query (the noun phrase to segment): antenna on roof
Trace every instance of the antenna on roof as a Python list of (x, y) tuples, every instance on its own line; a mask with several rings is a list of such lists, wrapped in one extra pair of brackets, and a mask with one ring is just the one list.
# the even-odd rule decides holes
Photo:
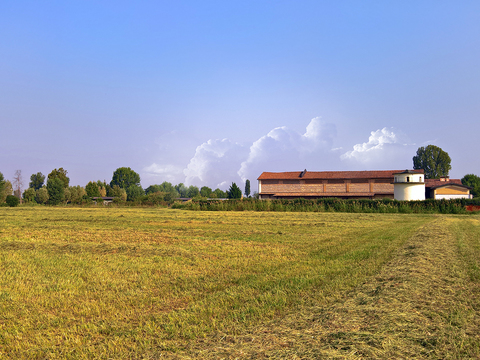
[(306, 169), (300, 173), (299, 177), (301, 178), (306, 174), (307, 170)]

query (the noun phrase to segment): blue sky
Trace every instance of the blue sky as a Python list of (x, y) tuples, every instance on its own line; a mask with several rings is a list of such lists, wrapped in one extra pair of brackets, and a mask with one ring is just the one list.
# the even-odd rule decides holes
[(68, 171), (72, 185), (85, 185), (91, 180), (111, 180), (115, 168), (129, 166), (141, 175), (143, 187), (165, 181), (226, 189), (235, 180), (241, 187), (247, 177), (253, 184), (262, 171), (403, 169), (413, 167), (412, 159), (418, 147), (434, 144), (447, 151), (452, 159), (451, 177), (460, 178), (469, 173), (480, 175), (480, 162), (475, 149), (480, 131), (480, 1), (202, 1), (20, 1), (0, 2), (0, 172), (11, 181), (16, 169), (21, 169), (26, 187), (31, 174), (39, 171), (47, 175), (52, 169), (62, 167)]

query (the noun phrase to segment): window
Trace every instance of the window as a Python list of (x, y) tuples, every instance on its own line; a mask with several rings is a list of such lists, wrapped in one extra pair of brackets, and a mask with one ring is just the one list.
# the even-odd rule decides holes
[(406, 178), (407, 182), (410, 182), (410, 177), (407, 176)]

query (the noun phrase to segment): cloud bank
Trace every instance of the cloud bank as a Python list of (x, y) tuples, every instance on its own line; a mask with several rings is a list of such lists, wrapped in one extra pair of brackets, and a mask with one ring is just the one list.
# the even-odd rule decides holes
[(415, 144), (411, 144), (405, 143), (405, 135), (399, 133), (395, 133), (394, 129), (390, 129), (384, 128), (371, 132), (367, 142), (354, 145), (352, 150), (341, 155), (340, 159), (349, 166), (367, 166), (373, 168), (396, 169), (406, 168), (410, 166), (411, 161), (406, 161), (406, 158), (411, 155)]
[(169, 181), (176, 184), (182, 182), (187, 185), (208, 186), (213, 189), (218, 187), (226, 191), (233, 181), (242, 188), (245, 180), (249, 179), (253, 185), (260, 174), (265, 171), (293, 171), (306, 169), (319, 170), (398, 169), (411, 167), (411, 157), (415, 152), (414, 144), (405, 144), (405, 136), (396, 130), (387, 128), (371, 131), (368, 141), (354, 145), (353, 149), (342, 154), (342, 146), (333, 147), (338, 140), (336, 126), (317, 117), (308, 122), (304, 134), (284, 126), (273, 129), (250, 144), (243, 144), (227, 139), (210, 139), (197, 147), (194, 155), (185, 167), (170, 164), (160, 165), (155, 163), (145, 168), (145, 172), (162, 180), (158, 182)]

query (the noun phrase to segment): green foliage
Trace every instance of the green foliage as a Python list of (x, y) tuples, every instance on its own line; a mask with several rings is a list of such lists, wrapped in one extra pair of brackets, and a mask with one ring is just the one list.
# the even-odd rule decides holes
[(228, 196), (227, 192), (224, 191), (218, 188), (213, 191), (213, 194), (214, 192), (216, 198), (223, 199), (227, 198)]
[(48, 176), (48, 180), (47, 182), (54, 179), (58, 179), (62, 181), (64, 189), (65, 187), (66, 189), (69, 185), (69, 181), (71, 180), (67, 177), (67, 171), (62, 168), (57, 169), (59, 170), (56, 169), (52, 170), (52, 171)]
[(209, 198), (212, 197), (212, 193), (213, 193), (212, 189), (206, 186), (203, 186), (200, 190), (200, 195), (203, 197)]
[(87, 196), (92, 197), (100, 197), (100, 190), (98, 185), (97, 182), (94, 182), (90, 181), (85, 187), (85, 189)]
[(17, 196), (11, 195), (7, 195), (6, 199), (6, 203), (11, 207), (15, 207), (19, 205), (20, 201)]
[(480, 199), (471, 199), (437, 200), (431, 199), (423, 201), (400, 201), (387, 199), (377, 200), (347, 200), (334, 198), (312, 199), (287, 199), (261, 200), (249, 198), (244, 200), (232, 199), (227, 201), (217, 200), (196, 200), (186, 203), (175, 203), (174, 208), (190, 210), (223, 211), (274, 211), (303, 212), (336, 212), (359, 213), (417, 213), (466, 214), (466, 206), (471, 205), (480, 205)]
[(111, 189), (111, 192), (109, 196), (116, 198), (113, 200), (116, 202), (125, 202), (127, 199), (127, 194), (125, 190), (125, 189), (120, 188), (118, 185), (114, 185)]
[(129, 167), (121, 167), (114, 171), (112, 179), (109, 185), (113, 188), (117, 184), (120, 188), (127, 190), (128, 195), (128, 188), (132, 186), (140, 187), (140, 176), (134, 171)]
[(76, 185), (78, 186), (72, 186), (67, 189), (65, 189), (65, 200), (68, 204), (68, 202), (72, 204), (82, 204), (84, 201), (84, 196), (86, 196), (87, 195), (85, 190), (83, 187)]
[(466, 174), (461, 180), (463, 185), (473, 188), (470, 191), (473, 196), (475, 197), (479, 197), (480, 195), (480, 177), (476, 175), (472, 174)]
[(179, 195), (179, 197), (185, 198), (186, 196), (187, 198), (187, 194), (188, 188), (182, 183), (181, 183), (177, 185), (176, 184), (175, 188)]
[(31, 175), (30, 179), (29, 188), (33, 188), (35, 191), (39, 189), (44, 185), (45, 177), (41, 172), (37, 172), (39, 173), (33, 174)]
[(197, 186), (192, 185), (188, 187), (186, 195), (187, 197), (192, 198), (196, 197), (200, 195), (200, 192)]
[(31, 188), (26, 189), (23, 194), (23, 199), (24, 199), (26, 203), (34, 203), (35, 201), (36, 192), (34, 188), (30, 187)]
[(245, 183), (245, 196), (248, 197), (250, 196), (250, 180), (247, 179)]
[(49, 198), (49, 196), (47, 188), (44, 186), (36, 191), (35, 201), (39, 204), (45, 204), (48, 202)]
[(227, 193), (229, 199), (241, 199), (242, 195), (242, 193), (240, 189), (236, 184), (237, 183), (232, 183)]
[(63, 181), (59, 178), (57, 177), (53, 177), (47, 181), (47, 186), (46, 186), (48, 193), (49, 198), (48, 202), (53, 205), (57, 205), (64, 201), (64, 195), (65, 189)]
[(430, 179), (437, 179), (441, 177), (448, 176), (449, 172), (451, 169), (451, 160), (447, 152), (436, 146), (432, 145), (428, 145), (427, 147), (419, 147), (416, 154), (413, 158), (414, 169), (423, 169), (425, 173), (425, 178)]
[(145, 194), (144, 191), (141, 186), (137, 185), (130, 185), (126, 190), (127, 197), (127, 201), (135, 201), (140, 199)]
[(3, 185), (0, 186), (2, 189), (2, 191), (0, 193), (0, 204), (5, 202), (8, 195), (12, 195), (13, 193), (13, 188), (11, 182), (8, 180), (4, 181), (3, 180)]
[(148, 195), (152, 193), (160, 192), (164, 194), (164, 201), (168, 202), (180, 196), (179, 195), (179, 194), (173, 185), (169, 182), (164, 182), (160, 185), (152, 185), (145, 189), (145, 194)]
[(4, 190), (5, 186), (5, 182), (3, 174), (0, 171), (0, 197)]

